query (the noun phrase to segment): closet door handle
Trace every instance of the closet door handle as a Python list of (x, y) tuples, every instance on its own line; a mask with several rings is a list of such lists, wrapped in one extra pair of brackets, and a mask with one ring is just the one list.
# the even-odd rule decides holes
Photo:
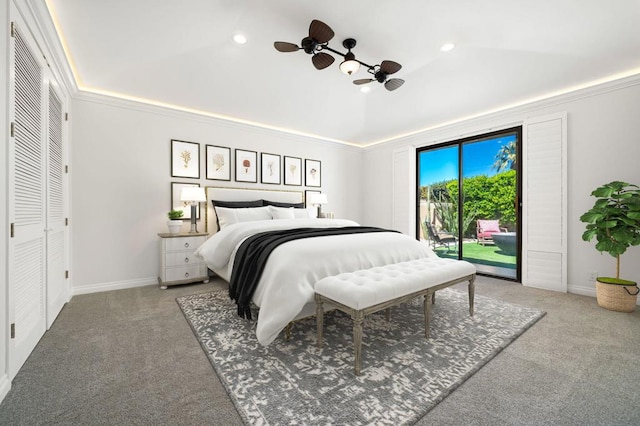
[(185, 263), (189, 263), (189, 258), (187, 257), (185, 257), (184, 261)]
[(187, 241), (184, 245), (185, 248), (189, 248), (189, 244)]
[(189, 273), (187, 271), (184, 276), (186, 277), (184, 278), (188, 278), (189, 277)]

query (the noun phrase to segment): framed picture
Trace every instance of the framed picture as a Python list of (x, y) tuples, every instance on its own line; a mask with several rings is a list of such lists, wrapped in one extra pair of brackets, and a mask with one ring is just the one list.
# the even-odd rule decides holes
[(257, 183), (257, 152), (253, 151), (248, 151), (239, 149), (235, 149), (235, 180), (238, 182), (250, 182)]
[(302, 186), (302, 159), (295, 157), (284, 156), (284, 166), (283, 170), (284, 180), (284, 185)]
[[(200, 187), (200, 184), (189, 183), (185, 183), (171, 182), (171, 210), (183, 210), (183, 215), (181, 219), (186, 220), (191, 220), (191, 213), (190, 202), (181, 201), (181, 197), (182, 189), (186, 187)], [(200, 219), (200, 203), (198, 203), (196, 211), (196, 218)]]
[(261, 183), (270, 184), (281, 184), (281, 156), (279, 155), (265, 153), (261, 153)]
[(321, 192), (322, 191), (314, 190), (305, 190), (305, 207), (313, 207), (309, 202), (310, 198), (310, 194), (320, 194)]
[(231, 180), (231, 167), (230, 163), (231, 157), (231, 148), (210, 145), (206, 145), (206, 179), (229, 181)]
[(315, 160), (305, 159), (305, 186), (312, 187), (321, 187), (321, 161)]
[(189, 142), (177, 140), (171, 140), (171, 177), (201, 178), (200, 177), (199, 143)]

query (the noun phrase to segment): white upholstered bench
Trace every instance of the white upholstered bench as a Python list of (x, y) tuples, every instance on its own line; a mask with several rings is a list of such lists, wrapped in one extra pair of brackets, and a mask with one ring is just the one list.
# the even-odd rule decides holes
[(341, 274), (324, 278), (315, 284), (315, 294), (317, 330), (317, 345), (322, 348), (323, 336), (323, 322), (324, 310), (323, 303), (327, 303), (344, 312), (350, 314), (354, 322), (353, 333), (356, 376), (360, 374), (362, 334), (362, 323), (366, 315), (406, 302), (416, 297), (424, 296), (424, 316), (425, 336), (429, 337), (431, 305), (435, 300), (436, 291), (460, 282), (468, 281), (469, 305), (469, 313), (473, 316), (475, 268), (470, 262), (434, 257), (424, 258)]

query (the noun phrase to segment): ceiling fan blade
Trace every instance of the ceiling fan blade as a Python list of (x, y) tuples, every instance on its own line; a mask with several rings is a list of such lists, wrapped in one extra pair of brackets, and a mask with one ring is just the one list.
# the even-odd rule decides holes
[(385, 88), (390, 91), (392, 91), (400, 87), (404, 84), (405, 81), (401, 79), (396, 78), (388, 80), (385, 84)]
[(395, 73), (401, 69), (402, 67), (401, 65), (393, 61), (390, 61), (386, 60), (382, 62), (380, 66), (380, 70), (386, 74), (391, 74)]
[(323, 52), (319, 52), (321, 53), (314, 54), (312, 58), (312, 62), (316, 69), (321, 70), (331, 65), (335, 61), (335, 57)]
[(329, 41), (334, 37), (334, 33), (332, 29), (326, 24), (318, 20), (313, 20), (310, 25), (309, 30), (309, 36), (319, 43), (325, 43)]
[(362, 79), (354, 80), (353, 83), (357, 85), (360, 85), (369, 83), (374, 81), (376, 80), (372, 79), (368, 78), (370, 79)]
[(278, 51), (283, 52), (292, 52), (296, 51), (300, 49), (297, 45), (292, 43), (279, 41), (275, 41), (277, 42), (274, 42), (274, 46)]

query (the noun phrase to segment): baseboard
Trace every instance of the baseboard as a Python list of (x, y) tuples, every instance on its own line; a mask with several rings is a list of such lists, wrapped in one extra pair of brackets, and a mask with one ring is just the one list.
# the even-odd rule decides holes
[[(587, 287), (571, 285), (568, 286), (568, 292), (574, 294), (582, 295), (585, 296), (596, 297), (595, 283), (594, 282), (593, 287)], [(640, 297), (639, 296), (635, 305), (640, 306)]]
[(11, 383), (8, 378), (8, 377), (5, 373), (0, 379), (0, 401), (1, 403), (6, 396), (11, 388)]
[(568, 285), (568, 293), (576, 294), (585, 296), (596, 297), (595, 284), (593, 282), (593, 286), (587, 287), (576, 285)]
[(158, 277), (151, 277), (149, 278), (145, 278), (112, 282), (94, 284), (85, 286), (80, 286), (72, 288), (73, 296), (77, 295), (108, 291), (126, 289), (154, 285), (158, 285)]

